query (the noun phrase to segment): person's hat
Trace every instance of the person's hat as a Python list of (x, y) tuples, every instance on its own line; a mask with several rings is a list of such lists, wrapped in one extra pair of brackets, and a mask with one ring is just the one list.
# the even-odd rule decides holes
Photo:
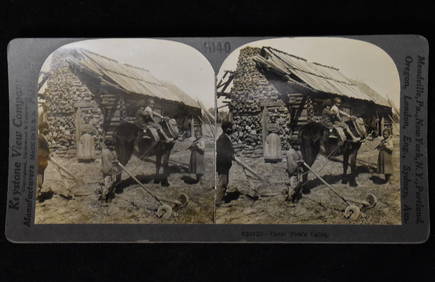
[(229, 128), (232, 128), (233, 125), (232, 122), (228, 121), (223, 121), (221, 125), (221, 126), (224, 131)]

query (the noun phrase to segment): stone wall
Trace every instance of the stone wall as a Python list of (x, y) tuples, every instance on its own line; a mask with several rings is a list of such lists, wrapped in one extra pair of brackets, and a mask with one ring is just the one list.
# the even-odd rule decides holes
[(99, 149), (102, 135), (102, 126), (103, 116), (99, 107), (95, 100), (94, 94), (84, 85), (70, 69), (66, 60), (67, 54), (63, 52), (54, 53), (47, 82), (47, 86), (39, 99), (39, 102), (45, 101), (47, 108), (47, 116), (49, 127), (49, 133), (47, 137), (51, 150), (62, 156), (71, 157), (75, 155), (77, 134), (76, 129), (77, 124), (83, 131), (87, 131), (96, 137), (96, 149)]
[[(247, 154), (263, 148), (263, 137), (262, 122), (266, 123), (271, 131), (277, 131), (281, 139), (283, 149), (288, 149), (289, 145), (288, 139), (290, 134), (289, 124), (290, 120), (290, 116), (287, 108), (280, 98), (280, 93), (257, 67), (252, 57), (260, 54), (261, 48), (246, 47), (240, 50), (240, 51), (231, 93), (231, 101), (228, 105), (236, 131), (232, 136), (236, 149), (241, 150)], [(264, 110), (265, 104), (267, 109), (265, 114)]]

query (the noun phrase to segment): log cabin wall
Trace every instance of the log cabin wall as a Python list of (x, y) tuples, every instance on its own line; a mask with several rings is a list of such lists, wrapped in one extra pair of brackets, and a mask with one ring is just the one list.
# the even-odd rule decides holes
[(77, 132), (76, 124), (79, 117), (82, 129), (90, 132), (96, 139), (96, 149), (99, 149), (101, 137), (103, 132), (102, 127), (103, 114), (100, 109), (93, 93), (71, 70), (62, 53), (58, 54), (54, 53), (51, 63), (51, 70), (47, 82), (47, 86), (41, 98), (43, 98), (47, 107), (47, 112), (48, 122), (50, 130), (47, 136), (47, 140), (51, 150), (61, 156), (70, 157), (75, 156)]
[[(122, 120), (126, 119), (126, 109), (124, 93), (122, 90), (104, 82), (99, 78), (94, 76), (82, 69), (78, 68), (73, 65), (69, 65), (70, 69), (80, 81), (84, 85), (87, 87), (92, 94), (93, 102), (94, 102), (93, 106), (101, 112), (101, 117), (99, 126), (101, 129), (101, 133), (98, 142), (103, 142), (103, 138), (112, 139), (115, 130)], [(96, 144), (97, 149), (99, 149), (100, 144)]]
[[(116, 129), (122, 121), (135, 123), (136, 119), (136, 113), (138, 109), (139, 102), (143, 100), (147, 101), (151, 97), (154, 101), (154, 106), (153, 111), (163, 116), (176, 119), (179, 128), (187, 138), (191, 136), (192, 119), (194, 126), (201, 126), (201, 121), (197, 118), (200, 114), (200, 110), (181, 105), (174, 101), (169, 101), (158, 99), (154, 97), (132, 93), (128, 93), (111, 85), (99, 81), (92, 77), (87, 76), (86, 73), (77, 74), (83, 82), (95, 93), (95, 99), (103, 114), (103, 122), (102, 127), (104, 131), (105, 135), (108, 140), (112, 140)], [(155, 117), (156, 122), (160, 122), (160, 118)]]
[[(289, 149), (288, 139), (290, 135), (289, 126), (290, 119), (288, 109), (280, 97), (280, 93), (278, 90), (257, 67), (255, 62), (252, 59), (253, 56), (260, 54), (260, 48), (247, 47), (242, 49), (241, 48), (233, 82), (231, 93), (230, 103), (228, 104), (229, 112), (236, 129), (232, 137), (235, 149), (240, 150), (249, 155), (255, 151), (263, 148), (263, 142), (264, 136), (275, 130), (280, 136), (283, 149)], [(263, 128), (267, 128), (268, 132), (264, 132)]]

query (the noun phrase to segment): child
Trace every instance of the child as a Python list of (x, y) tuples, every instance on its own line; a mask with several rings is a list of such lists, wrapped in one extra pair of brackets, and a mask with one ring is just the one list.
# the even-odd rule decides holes
[(101, 171), (103, 175), (104, 182), (104, 186), (102, 195), (106, 196), (112, 192), (113, 186), (116, 180), (117, 175), (120, 171), (117, 162), (116, 154), (107, 148), (108, 142), (106, 141), (102, 143), (101, 162)]
[(391, 178), (393, 168), (392, 167), (392, 159), (393, 143), (391, 131), (391, 130), (387, 128), (383, 130), (383, 139), (380, 144), (375, 148), (379, 150), (378, 161), (378, 173), (386, 175), (385, 176), (385, 183), (390, 182), (390, 176)]
[(202, 138), (200, 129), (196, 129), (198, 130), (195, 130), (195, 139), (192, 144), (189, 148), (191, 150), (190, 163), (190, 172), (196, 174), (196, 181), (199, 182), (204, 174), (204, 156), (205, 144)]

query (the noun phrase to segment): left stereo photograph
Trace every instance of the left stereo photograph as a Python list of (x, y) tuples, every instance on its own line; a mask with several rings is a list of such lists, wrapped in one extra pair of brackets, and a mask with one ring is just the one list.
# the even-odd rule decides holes
[(214, 160), (215, 140), (215, 118), (214, 71), (205, 57), (192, 47), (173, 41), (153, 39), (98, 39), (80, 41), (65, 45), (51, 53), (42, 66), (37, 85), (38, 120), (37, 181), (34, 224), (91, 224), (112, 223), (135, 224), (202, 224), (213, 223), (215, 168)]

